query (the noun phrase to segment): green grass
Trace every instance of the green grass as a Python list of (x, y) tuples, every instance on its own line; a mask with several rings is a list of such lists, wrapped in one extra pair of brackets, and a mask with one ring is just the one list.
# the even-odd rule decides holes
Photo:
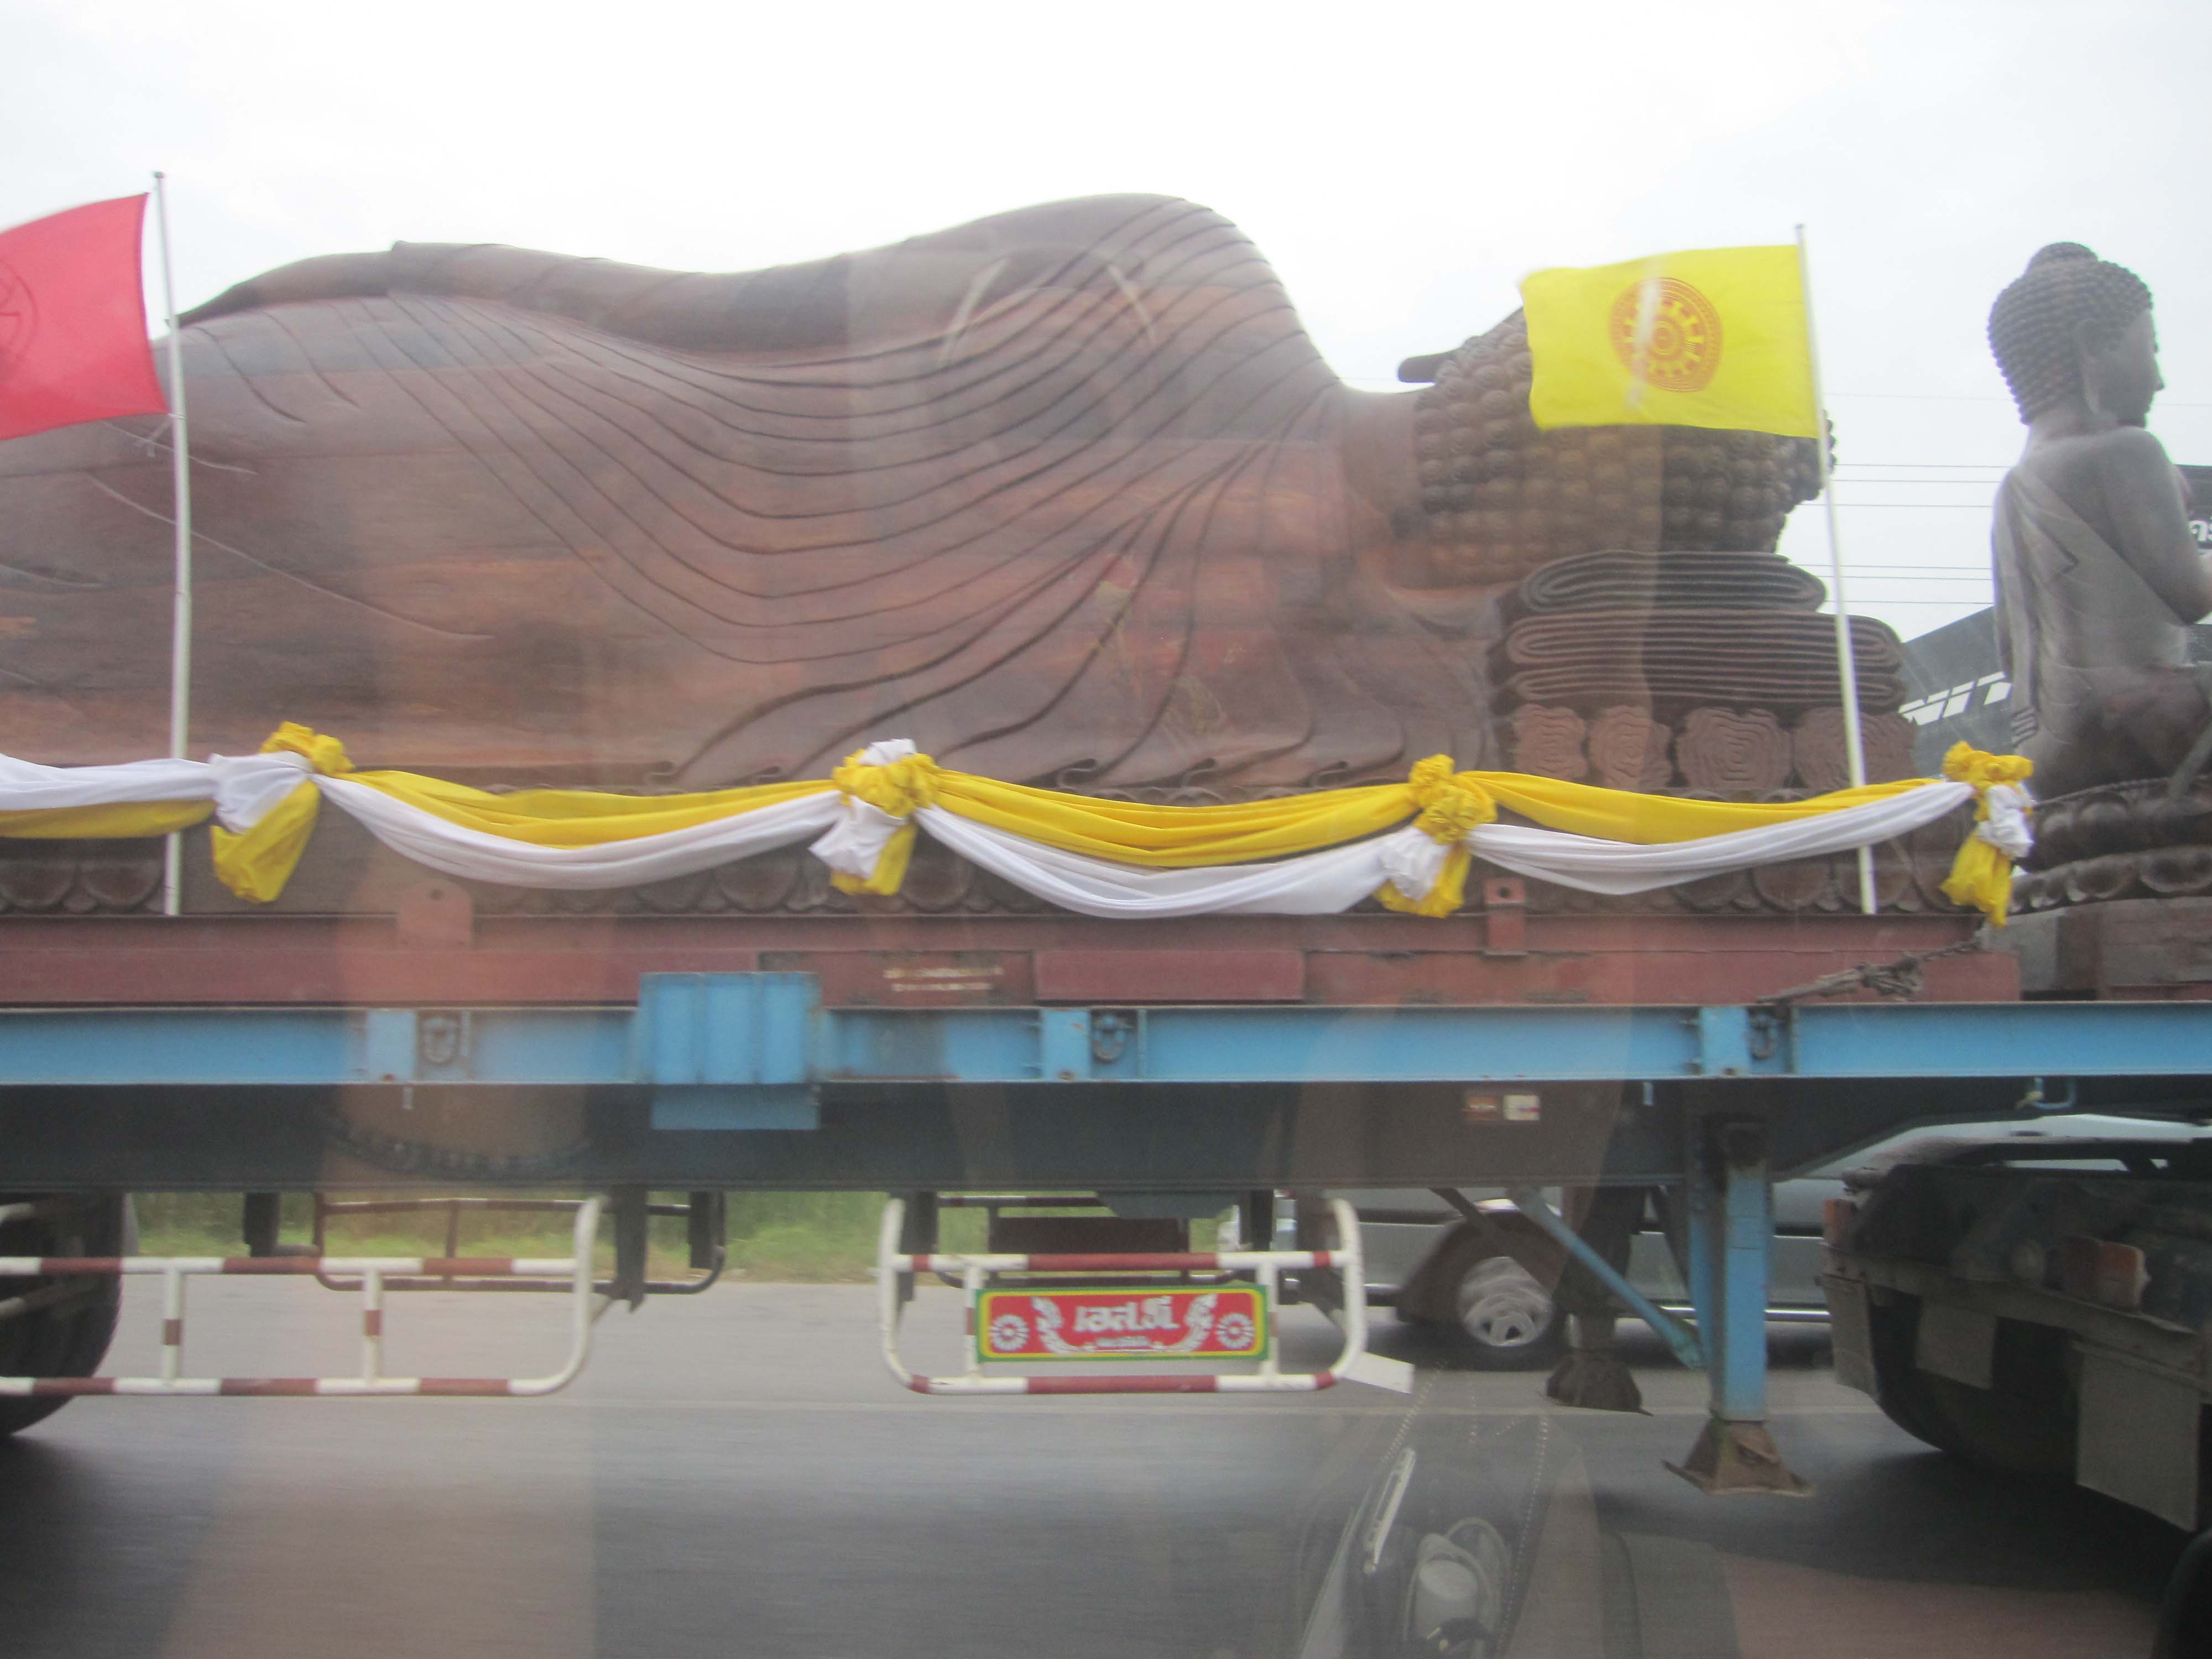
[[(788, 1282), (857, 1282), (870, 1277), (884, 1195), (880, 1194), (783, 1192), (731, 1194), (728, 1200), (728, 1250), (731, 1272), (755, 1280)], [(141, 1194), (136, 1199), (143, 1253), (153, 1255), (241, 1255), (240, 1201), (235, 1194)], [(325, 1247), (332, 1254), (413, 1255), (445, 1254), (447, 1243), (445, 1212), (429, 1210), (416, 1215), (337, 1217), (329, 1224)], [(463, 1213), (459, 1244), (462, 1255), (551, 1256), (568, 1254), (569, 1224), (561, 1216)], [(655, 1276), (677, 1277), (687, 1272), (684, 1222), (671, 1218), (653, 1222), (651, 1265)], [(982, 1212), (955, 1210), (944, 1216), (943, 1243), (947, 1249), (978, 1249), (982, 1243)], [(283, 1202), (283, 1239), (305, 1243), (312, 1236), (312, 1200), (305, 1194), (287, 1194)], [(611, 1265), (608, 1227), (603, 1220), (599, 1258)], [(681, 1194), (655, 1194), (680, 1202)]]

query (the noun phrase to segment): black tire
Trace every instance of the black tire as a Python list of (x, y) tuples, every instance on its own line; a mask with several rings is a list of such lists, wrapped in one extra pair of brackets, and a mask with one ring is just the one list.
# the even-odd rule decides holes
[(1566, 1321), (1541, 1283), (1511, 1255), (1494, 1255), (1468, 1261), (1460, 1277), (1453, 1298), (1457, 1316), (1448, 1328), (1455, 1352), (1471, 1367), (1484, 1370), (1528, 1370), (1551, 1367), (1565, 1349)]
[[(60, 1377), (92, 1376), (106, 1356), (120, 1310), (121, 1279), (111, 1277), (95, 1281), (90, 1295), (0, 1322), (0, 1375)], [(0, 1224), (0, 1255), (111, 1255), (131, 1254), (137, 1248), (137, 1227), (128, 1197), (105, 1195), (88, 1199), (69, 1215)], [(45, 1420), (70, 1401), (66, 1396), (39, 1398), (0, 1397), (0, 1438)], [(0, 1279), (0, 1299), (16, 1297), (55, 1281), (38, 1279)]]
[(2172, 1572), (2163, 1599), (2150, 1659), (2186, 1659), (2212, 1652), (2212, 1532), (2197, 1535), (2184, 1551)]
[(1876, 1382), (1875, 1401), (1893, 1423), (1922, 1442), (1977, 1467), (1997, 1472), (2070, 1481), (2075, 1471), (2076, 1407), (2065, 1367), (2068, 1334), (2056, 1328), (2004, 1319), (1999, 1322), (1992, 1368), (1993, 1387), (1986, 1390), (1919, 1370), (1915, 1360), (1921, 1300), (1900, 1295), (1869, 1308), (1871, 1348)]

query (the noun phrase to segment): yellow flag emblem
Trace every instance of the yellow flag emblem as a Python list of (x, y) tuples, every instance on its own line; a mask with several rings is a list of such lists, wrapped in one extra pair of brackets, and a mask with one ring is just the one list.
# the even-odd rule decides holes
[(1662, 424), (1747, 429), (1806, 438), (1818, 435), (1799, 252), (1794, 246), (1680, 251), (1611, 266), (1539, 270), (1522, 284), (1533, 372), (1530, 412), (1539, 428), (1632, 424)]

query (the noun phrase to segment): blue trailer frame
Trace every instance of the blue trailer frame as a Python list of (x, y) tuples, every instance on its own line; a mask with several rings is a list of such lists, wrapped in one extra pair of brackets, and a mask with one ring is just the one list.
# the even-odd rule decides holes
[[(0, 1012), (0, 1180), (11, 1188), (314, 1186), (328, 1180), (331, 1123), (351, 1098), (429, 1091), (441, 1100), (527, 1100), (550, 1091), (582, 1102), (586, 1133), (564, 1161), (383, 1170), (379, 1182), (876, 1188), (940, 1191), (996, 1183), (1228, 1192), (1261, 1187), (1631, 1182), (1677, 1188), (1712, 1422), (1684, 1471), (1713, 1491), (1794, 1489), (1765, 1433), (1766, 1264), (1771, 1180), (1920, 1122), (2081, 1106), (2182, 1113), (2212, 1103), (2212, 1003), (2076, 1002), (1665, 1006), (828, 1007), (805, 973), (648, 974), (635, 1006), (18, 1008)], [(1492, 1091), (1510, 1087), (1517, 1109), (1495, 1112)]]

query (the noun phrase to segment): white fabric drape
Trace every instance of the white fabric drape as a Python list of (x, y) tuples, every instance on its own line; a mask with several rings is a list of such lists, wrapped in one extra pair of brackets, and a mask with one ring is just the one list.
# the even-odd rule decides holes
[(216, 821), (225, 829), (240, 835), (249, 830), (301, 783), (317, 778), (312, 764), (304, 756), (287, 751), (240, 757), (213, 755), (204, 769), (212, 779)]
[[(1165, 917), (1211, 914), (1331, 914), (1348, 908), (1389, 882), (1413, 901), (1427, 896), (1448, 850), (1410, 825), (1358, 843), (1275, 862), (1188, 870), (1159, 870), (1126, 866), (1066, 852), (932, 806), (915, 814), (924, 832), (1030, 894), (1081, 913), (1103, 916)], [(1472, 830), (1462, 843), (1478, 858), (1520, 874), (1588, 891), (1618, 896), (1683, 883), (1725, 871), (1842, 851), (1908, 832), (1973, 799), (1972, 786), (1945, 782), (1838, 812), (1690, 842), (1644, 845), (1615, 842), (1538, 829), (1486, 824)]]
[(1492, 823), (1477, 827), (1463, 841), (1474, 855), (1520, 874), (1588, 891), (1618, 896), (1683, 883), (1720, 872), (1830, 854), (1894, 837), (1936, 820), (1975, 797), (1971, 784), (1936, 781), (1915, 790), (1838, 811), (1696, 840), (1648, 845), (1621, 843), (1553, 831)]
[(835, 793), (801, 797), (686, 828), (586, 847), (553, 847), (513, 840), (458, 824), (349, 777), (316, 775), (307, 758), (293, 752), (212, 758), (218, 821), (234, 832), (246, 833), (302, 781), (314, 781), (326, 801), (353, 816), (380, 842), (408, 859), (449, 875), (502, 884), (574, 890), (629, 886), (688, 874), (806, 839), (833, 823), (842, 803)]
[(1050, 847), (932, 805), (915, 815), (923, 830), (954, 851), (1033, 895), (1083, 914), (1128, 918), (1224, 914), (1317, 915), (1340, 912), (1376, 891), (1388, 879), (1383, 861), (1387, 845), (1406, 837), (1428, 839), (1408, 826), (1367, 841), (1269, 863), (1186, 869), (1148, 869), (1109, 862)]
[(1990, 786), (1984, 796), (1988, 817), (1976, 825), (1974, 834), (2015, 861), (2025, 857), (2034, 845), (2031, 818), (2033, 799), (2016, 785), (2001, 783)]
[(158, 759), (117, 764), (69, 768), (49, 767), (0, 754), (0, 811), (41, 811), (125, 804), (209, 799), (215, 794), (215, 782), (206, 763), (187, 760)]
[(635, 885), (695, 872), (807, 839), (830, 826), (838, 813), (841, 797), (829, 792), (764, 805), (724, 819), (640, 837), (585, 847), (549, 847), (514, 841), (456, 824), (343, 776), (319, 780), (327, 800), (352, 815), (384, 844), (419, 863), (457, 877), (513, 885), (574, 890)]

